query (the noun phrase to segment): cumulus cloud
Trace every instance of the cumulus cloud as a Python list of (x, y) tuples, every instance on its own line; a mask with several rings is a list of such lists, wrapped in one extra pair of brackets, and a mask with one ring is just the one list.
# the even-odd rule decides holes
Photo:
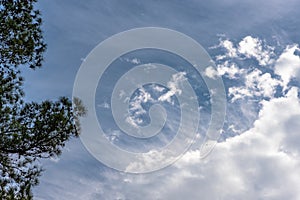
[[(293, 140), (300, 141), (300, 135), (295, 133), (300, 129), (300, 123), (291, 122), (292, 116), (300, 116), (300, 104), (297, 94), (297, 88), (292, 88), (285, 97), (275, 98), (270, 101), (264, 101), (262, 109), (259, 114), (259, 118), (255, 122), (253, 128), (238, 136), (218, 144), (212, 154), (206, 160), (201, 160), (199, 150), (191, 151), (185, 154), (172, 168), (165, 171), (158, 172), (149, 176), (145, 175), (142, 179), (130, 176), (131, 182), (126, 188), (125, 196), (130, 199), (138, 194), (145, 199), (172, 199), (176, 200), (187, 199), (193, 200), (202, 199), (221, 199), (225, 200), (234, 199), (299, 199), (300, 195), (298, 188), (300, 181), (300, 160), (299, 153), (300, 147), (294, 144)], [(291, 135), (285, 131), (288, 126), (290, 130), (294, 130)], [(143, 187), (143, 179), (147, 182), (147, 187)], [(152, 182), (156, 184), (148, 184)]]
[[(203, 160), (201, 159), (199, 150), (189, 151), (177, 162), (172, 166), (156, 172), (148, 174), (135, 175), (123, 173), (113, 173), (109, 171), (101, 173), (102, 180), (105, 176), (105, 181), (96, 181), (87, 177), (80, 178), (80, 184), (83, 190), (75, 190), (67, 195), (68, 198), (85, 199), (95, 199), (95, 197), (106, 200), (115, 199), (119, 199), (124, 200), (129, 199), (162, 200), (167, 199), (180, 200), (184, 199), (195, 200), (202, 199), (206, 200), (215, 199), (229, 200), (234, 199), (244, 199), (248, 200), (257, 199), (269, 199), (273, 200), (290, 199), (300, 199), (300, 192), (298, 188), (300, 184), (300, 145), (296, 143), (300, 140), (300, 134), (296, 131), (300, 129), (300, 101), (298, 97), (298, 88), (292, 87), (285, 96), (261, 102), (262, 106), (259, 115), (252, 128), (238, 136), (229, 139), (222, 143), (218, 143), (210, 156)], [(155, 156), (161, 156), (154, 153), (148, 159), (155, 161)]]
[(270, 73), (264, 73), (260, 70), (258, 69), (254, 69), (254, 70), (247, 74), (246, 74), (245, 78), (245, 82), (243, 86), (237, 87), (230, 87), (228, 90), (229, 96), (233, 97), (232, 98), (231, 101), (234, 101), (238, 99), (242, 99), (246, 97), (263, 97), (272, 98), (274, 95), (278, 86), (282, 85), (281, 81), (272, 77)]
[(210, 66), (206, 68), (204, 72), (205, 76), (210, 77), (208, 78), (215, 79), (218, 75), (218, 71), (216, 70), (211, 66)]
[(252, 58), (256, 59), (261, 66), (265, 66), (273, 63), (274, 61), (273, 56), (274, 58), (274, 47), (272, 47), (268, 45), (263, 41), (258, 38), (257, 38), (250, 36), (246, 36), (236, 45), (233, 44), (233, 42), (227, 39), (223, 40), (221, 40), (219, 46), (217, 47), (223, 47), (226, 51), (226, 53), (222, 55), (218, 55), (215, 60), (222, 60), (232, 58)]
[(227, 39), (223, 40), (221, 40), (219, 45), (215, 47), (223, 47), (226, 51), (225, 55), (218, 55), (216, 59), (219, 60), (221, 60), (225, 58), (233, 58), (238, 56), (237, 54), (238, 52), (236, 46), (235, 48), (233, 42)]
[(125, 171), (149, 171), (159, 165), (157, 162), (162, 161), (162, 160), (166, 162), (167, 163), (171, 162), (174, 159), (173, 154), (175, 153), (171, 152), (161, 152), (156, 150), (152, 150), (148, 152), (146, 153), (148, 154), (144, 154), (138, 161), (130, 163), (126, 168)]
[(237, 50), (234, 46), (232, 42), (228, 40), (223, 40), (225, 41), (222, 41), (221, 45), (226, 48), (228, 52), (227, 53), (229, 57), (236, 57), (237, 55)]
[(260, 39), (251, 37), (252, 36), (248, 36), (243, 39), (243, 40), (239, 42), (238, 48), (238, 52), (243, 55), (249, 58), (253, 57), (254, 58), (258, 61), (260, 65), (265, 66), (269, 64), (274, 61), (271, 58), (272, 55), (274, 55), (273, 50), (275, 50), (271, 47), (266, 45), (264, 47)]
[[(105, 171), (99, 174), (97, 166), (92, 172), (93, 178), (88, 176), (78, 177), (78, 172), (75, 177), (71, 177), (70, 181), (64, 183), (69, 185), (75, 181), (77, 185), (74, 190), (56, 196), (53, 191), (49, 191), (54, 200), (57, 196), (61, 199), (102, 199), (106, 200), (115, 199), (119, 199), (124, 200), (129, 199), (162, 200), (167, 199), (180, 200), (184, 199), (195, 200), (202, 199), (206, 200), (215, 199), (229, 200), (234, 199), (244, 199), (248, 200), (257, 199), (268, 199), (272, 200), (291, 199), (300, 199), (300, 193), (299, 189), (300, 181), (300, 144), (296, 145), (300, 139), (300, 134), (296, 131), (300, 129), (300, 102), (297, 96), (298, 88), (291, 88), (285, 96), (262, 102), (262, 109), (260, 110), (258, 119), (254, 122), (254, 127), (240, 135), (226, 140), (226, 142), (218, 143), (210, 156), (203, 160), (200, 159), (200, 154), (199, 150), (189, 151), (177, 162), (172, 166), (156, 172), (148, 174), (134, 175), (109, 171)], [(59, 192), (63, 189), (56, 188), (55, 191)], [(61, 174), (63, 177), (66, 171), (62, 171)], [(98, 176), (103, 177), (97, 181)], [(92, 165), (88, 167), (90, 169)]]
[(242, 69), (241, 69), (234, 63), (232, 63), (227, 60), (226, 61), (222, 63), (217, 65), (217, 70), (219, 75), (221, 76), (225, 76), (229, 78), (230, 79), (236, 79), (245, 73), (246, 70)]
[[(263, 40), (248, 35), (235, 45), (231, 41), (227, 40), (221, 41), (219, 47), (225, 48), (227, 52), (225, 55), (220, 55), (216, 57), (217, 61), (217, 68), (218, 74), (229, 79), (238, 79), (242, 85), (229, 87), (228, 92), (232, 102), (247, 97), (256, 98), (254, 97), (272, 98), (278, 90), (282, 87), (284, 92), (288, 87), (288, 85), (292, 79), (300, 80), (300, 57), (296, 54), (300, 51), (298, 45), (288, 45), (276, 60), (274, 51), (275, 47), (268, 46)], [(240, 66), (241, 62), (244, 58), (257, 60), (260, 66), (275, 70), (272, 72), (266, 72), (260, 68), (258, 68), (251, 66)], [(212, 77), (215, 75), (213, 70), (207, 69), (206, 74)], [(239, 62), (235, 61), (239, 60)]]
[(300, 80), (300, 58), (299, 56), (295, 54), (295, 52), (300, 50), (298, 46), (299, 45), (291, 45), (293, 46), (288, 46), (280, 56), (276, 62), (275, 67), (275, 73), (281, 76), (282, 79), (285, 87), (285, 89), (292, 78), (297, 78), (299, 82)]

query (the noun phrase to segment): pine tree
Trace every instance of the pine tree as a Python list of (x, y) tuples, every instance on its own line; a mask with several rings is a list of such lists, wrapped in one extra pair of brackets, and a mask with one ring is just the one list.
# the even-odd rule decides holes
[(21, 75), (20, 67), (28, 67), (34, 69), (41, 67), (46, 46), (43, 37), (43, 33), (41, 28), (42, 22), (40, 11), (34, 8), (36, 0), (0, 0), (0, 199), (32, 199), (32, 187), (38, 184), (38, 179), (41, 174), (43, 169), (39, 161), (41, 159), (60, 155), (65, 144), (71, 137), (77, 137), (79, 134), (77, 117), (83, 115), (86, 111), (79, 99), (75, 99), (75, 106), (72, 106), (71, 100), (65, 97), (61, 97), (58, 101), (44, 101), (40, 103), (32, 102), (24, 102), (24, 92), (22, 86), (24, 81)]

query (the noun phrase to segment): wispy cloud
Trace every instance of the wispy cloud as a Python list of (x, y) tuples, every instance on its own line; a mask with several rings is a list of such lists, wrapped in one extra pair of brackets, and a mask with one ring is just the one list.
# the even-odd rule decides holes
[(175, 95), (180, 95), (182, 92), (180, 85), (183, 81), (187, 80), (186, 76), (186, 72), (179, 72), (177, 73), (172, 75), (172, 76), (171, 80), (167, 83), (167, 87), (169, 88), (169, 91), (162, 95), (157, 99), (160, 101), (169, 101), (167, 102), (172, 103), (171, 101), (171, 97)]

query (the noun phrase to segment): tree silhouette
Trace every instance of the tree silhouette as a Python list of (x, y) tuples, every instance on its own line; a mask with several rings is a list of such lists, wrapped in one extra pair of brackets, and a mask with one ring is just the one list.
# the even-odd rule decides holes
[(39, 10), (34, 9), (35, 0), (0, 0), (0, 105), (0, 199), (32, 199), (32, 187), (38, 184), (38, 179), (43, 170), (39, 160), (43, 158), (49, 158), (55, 156), (59, 156), (65, 144), (70, 138), (78, 136), (79, 132), (78, 128), (79, 124), (77, 118), (85, 114), (86, 110), (79, 99), (75, 99), (73, 107), (70, 99), (63, 97), (56, 101), (44, 101), (40, 103), (32, 102), (24, 102), (24, 92), (22, 87), (23, 81), (19, 67), (28, 67), (34, 69), (41, 67), (43, 59), (43, 54), (46, 49), (41, 28), (42, 21)]

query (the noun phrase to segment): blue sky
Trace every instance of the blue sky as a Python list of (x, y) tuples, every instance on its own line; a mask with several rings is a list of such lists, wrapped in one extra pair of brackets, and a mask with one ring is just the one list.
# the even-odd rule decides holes
[[(120, 172), (107, 167), (90, 155), (80, 140), (76, 139), (69, 142), (60, 158), (42, 162), (46, 170), (42, 176), (40, 185), (34, 189), (35, 199), (106, 199), (110, 200), (163, 199), (299, 199), (300, 149), (300, 136), (298, 132), (300, 125), (300, 105), (299, 101), (300, 71), (299, 45), (300, 19), (298, 10), (300, 2), (295, 0), (282, 1), (272, 0), (263, 2), (230, 0), (218, 1), (131, 1), (127, 0), (121, 1), (112, 0), (102, 1), (57, 1), (40, 1), (38, 5), (42, 12), (44, 21), (43, 29), (48, 47), (43, 68), (35, 71), (24, 70), (26, 98), (32, 100), (54, 99), (60, 96), (67, 96), (71, 97), (76, 74), (83, 60), (96, 45), (113, 35), (130, 29), (150, 26), (169, 28), (186, 34), (201, 44), (211, 56), (217, 67), (217, 71), (206, 70), (206, 76), (214, 76), (214, 72), (223, 77), (227, 98), (227, 110), (223, 132), (213, 152), (204, 160), (200, 159), (197, 143), (177, 161), (174, 165), (152, 173), (136, 175)], [(100, 111), (106, 107), (98, 96)], [(113, 138), (119, 137), (120, 132), (111, 131)], [(203, 116), (209, 116), (209, 103)], [(171, 115), (171, 121), (176, 122), (177, 114)], [(123, 146), (131, 145), (129, 141), (118, 144)], [(123, 60), (126, 64), (126, 55)]]

